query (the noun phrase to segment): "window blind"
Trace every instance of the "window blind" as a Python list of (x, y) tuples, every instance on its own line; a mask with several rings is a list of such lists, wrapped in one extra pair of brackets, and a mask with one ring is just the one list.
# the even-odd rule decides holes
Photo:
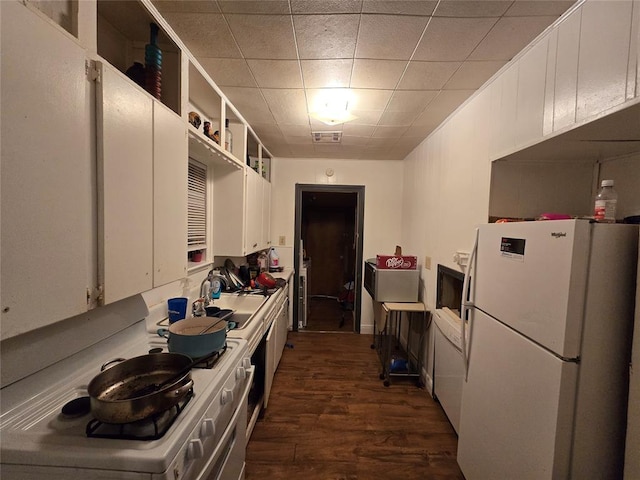
[(197, 249), (193, 247), (206, 248), (206, 218), (207, 190), (206, 188), (207, 170), (206, 166), (190, 158), (188, 170), (188, 249), (191, 250)]

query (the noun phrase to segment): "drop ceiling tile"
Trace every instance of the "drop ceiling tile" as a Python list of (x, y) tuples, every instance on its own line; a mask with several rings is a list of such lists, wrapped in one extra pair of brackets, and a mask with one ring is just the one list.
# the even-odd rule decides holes
[(372, 60), (356, 59), (354, 62), (354, 68), (351, 85), (354, 88), (361, 88), (384, 89), (391, 90), (395, 88), (403, 72), (407, 62), (403, 61), (389, 60)]
[(386, 109), (387, 112), (404, 112), (410, 114), (418, 114), (437, 96), (438, 92), (437, 90), (419, 90), (415, 91), (408, 90), (404, 91), (395, 91)]
[(461, 64), (461, 62), (423, 62), (411, 61), (398, 87), (400, 90), (438, 90), (442, 88)]
[(350, 59), (354, 56), (359, 24), (359, 15), (293, 15), (298, 50), (300, 59), (330, 59), (337, 58)]
[(215, 58), (203, 58), (199, 61), (203, 67), (219, 87), (229, 86), (246, 87), (257, 87), (255, 80), (245, 60), (241, 59)]
[(373, 137), (376, 138), (396, 138), (404, 134), (409, 126), (378, 126), (374, 132)]
[(413, 124), (415, 125), (410, 126), (401, 138), (413, 138), (424, 139), (433, 131), (434, 127), (430, 125), (417, 125)]
[[(238, 1), (230, 0), (217, 0), (221, 10), (225, 13), (263, 14), (289, 14), (290, 12), (289, 4), (287, 0), (242, 0)], [(200, 3), (209, 3), (207, 2), (201, 1)]]
[(385, 110), (362, 110), (357, 109), (349, 111), (357, 118), (347, 123), (350, 125), (377, 125), (384, 111)]
[(209, 2), (205, 2), (200, 0), (184, 0), (180, 1), (170, 0), (152, 0), (153, 4), (163, 16), (167, 13), (172, 12), (197, 13), (215, 13), (220, 12), (220, 10), (217, 3), (213, 1)]
[(560, 16), (572, 6), (577, 0), (548, 0), (544, 1), (536, 0), (515, 0), (511, 7), (506, 11), (505, 16), (539, 16), (543, 15)]
[[(373, 139), (369, 137), (357, 136), (349, 136), (343, 135), (342, 140), (342, 145), (357, 146), (363, 147), (370, 146)], [(378, 141), (381, 139), (376, 139), (374, 140)]]
[(315, 155), (314, 145), (291, 145), (287, 147), (291, 153), (294, 157), (310, 157)]
[(375, 130), (375, 125), (360, 125), (350, 122), (343, 125), (343, 135), (347, 135), (353, 137), (363, 137), (367, 138), (372, 136)]
[(499, 20), (485, 38), (471, 54), (468, 59), (471, 60), (510, 60), (548, 26), (555, 21), (556, 17), (550, 16), (541, 16), (537, 17), (504, 17)]
[(420, 1), (410, 0), (406, 1), (400, 0), (364, 0), (362, 6), (362, 13), (383, 13), (403, 15), (422, 15), (427, 16), (431, 15), (438, 1)]
[(491, 18), (460, 18), (434, 17), (429, 24), (425, 33), (416, 50), (413, 60), (426, 61), (464, 61), (497, 22), (499, 17)]
[(301, 60), (301, 64), (305, 88), (328, 88), (341, 87), (345, 88), (349, 86), (353, 64), (353, 60), (349, 59), (328, 59), (326, 60)]
[(231, 102), (241, 113), (250, 125), (263, 123), (268, 124), (275, 123), (275, 120), (259, 89), (253, 88), (227, 86), (223, 89), (223, 92)]
[(314, 141), (310, 133), (309, 135), (303, 136), (286, 135), (284, 138), (286, 143), (289, 145), (312, 145)]
[(494, 17), (503, 15), (512, 3), (512, 0), (441, 0), (433, 14), (434, 16), (457, 17)]
[(353, 88), (351, 91), (353, 95), (353, 101), (349, 104), (353, 109), (364, 110), (379, 110), (381, 111), (385, 109), (394, 91), (390, 89), (361, 89)]
[(186, 13), (170, 13), (165, 17), (179, 37), (196, 57), (210, 57), (241, 58), (241, 53), (234, 41), (230, 31), (222, 16), (218, 14)]
[(278, 136), (283, 136), (282, 132), (274, 120), (274, 123), (254, 123), (250, 125), (261, 140), (263, 136), (269, 136), (273, 137)]
[(410, 126), (420, 113), (418, 112), (403, 112), (385, 111), (380, 118), (377, 126)]
[(475, 91), (473, 90), (443, 90), (438, 95), (424, 110), (414, 123), (414, 126), (428, 126), (435, 127), (439, 125)]
[(287, 125), (286, 129), (287, 135), (301, 137), (305, 136), (311, 138), (311, 128), (308, 123), (303, 125)]
[(298, 155), (293, 154), (291, 148), (286, 144), (282, 143), (278, 143), (271, 146), (266, 146), (273, 157), (294, 157)]
[(225, 16), (229, 24), (234, 37), (240, 48), (244, 57), (248, 59), (297, 59), (290, 16), (286, 15), (252, 15), (230, 14)]
[(308, 117), (304, 91), (301, 89), (263, 89), (262, 92), (273, 115), (279, 125), (299, 124), (303, 124), (308, 121)]
[(329, 14), (350, 13), (360, 13), (361, 9), (361, 0), (291, 0), (291, 7), (294, 14), (302, 13), (307, 14), (318, 14), (325, 13)]
[(468, 61), (463, 63), (459, 69), (454, 74), (444, 87), (446, 90), (477, 89), (480, 87), (508, 62), (504, 61)]
[(408, 60), (413, 52), (427, 23), (428, 17), (410, 16), (375, 15), (362, 15), (355, 54), (356, 58), (371, 59), (379, 59)]
[(253, 60), (247, 60), (248, 65), (256, 80), (260, 88), (302, 88), (303, 86), (298, 60)]

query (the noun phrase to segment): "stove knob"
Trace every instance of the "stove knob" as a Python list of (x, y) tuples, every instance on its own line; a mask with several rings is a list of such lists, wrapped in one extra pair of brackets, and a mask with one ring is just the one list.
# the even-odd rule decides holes
[(224, 389), (222, 392), (220, 402), (221, 400), (221, 405), (225, 405), (231, 402), (233, 402), (233, 390), (231, 389)]
[(242, 365), (245, 369), (246, 370), (250, 368), (251, 366), (251, 360), (249, 357), (245, 357), (244, 359), (243, 357), (243, 365)]
[(246, 371), (244, 367), (241, 366), (237, 368), (236, 373), (236, 380), (244, 380), (246, 377)]
[(200, 439), (191, 439), (188, 445), (187, 454), (187, 460), (193, 460), (198, 459), (203, 457), (204, 453), (203, 445)]
[(200, 430), (200, 437), (207, 437), (214, 436), (215, 432), (215, 424), (212, 418), (206, 418), (201, 425)]

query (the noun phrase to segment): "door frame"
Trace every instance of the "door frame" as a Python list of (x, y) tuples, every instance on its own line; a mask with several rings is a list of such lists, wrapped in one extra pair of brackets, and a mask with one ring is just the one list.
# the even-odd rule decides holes
[[(360, 333), (361, 321), (362, 278), (363, 272), (363, 240), (364, 218), (365, 185), (334, 185), (312, 184), (295, 184), (295, 220), (294, 243), (294, 272), (300, 272), (300, 243), (302, 231), (302, 201), (303, 193), (312, 192), (351, 193), (356, 194), (356, 227), (355, 236), (356, 250), (355, 255), (354, 322), (354, 333)], [(298, 331), (298, 323), (300, 302), (298, 300), (301, 294), (300, 289), (300, 276), (296, 273), (294, 277), (294, 291), (296, 292), (293, 313), (293, 320), (292, 325), (293, 331)]]

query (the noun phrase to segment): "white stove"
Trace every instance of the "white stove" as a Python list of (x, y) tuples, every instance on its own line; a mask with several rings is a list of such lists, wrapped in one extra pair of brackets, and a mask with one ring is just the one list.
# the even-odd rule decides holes
[(0, 425), (1, 451), (0, 476), (5, 480), (52, 479), (143, 479), (202, 480), (212, 478), (239, 479), (244, 477), (247, 396), (254, 372), (245, 340), (228, 338), (226, 350), (211, 369), (195, 368), (191, 370), (193, 394), (162, 437), (155, 440), (92, 438), (87, 436), (87, 425), (93, 418), (90, 413), (71, 418), (61, 413), (63, 406), (73, 400), (87, 395), (87, 385), (99, 373), (102, 365), (116, 358), (131, 358), (148, 353), (149, 348), (167, 346), (148, 334), (145, 321), (143, 320), (79, 353), (2, 389)]

